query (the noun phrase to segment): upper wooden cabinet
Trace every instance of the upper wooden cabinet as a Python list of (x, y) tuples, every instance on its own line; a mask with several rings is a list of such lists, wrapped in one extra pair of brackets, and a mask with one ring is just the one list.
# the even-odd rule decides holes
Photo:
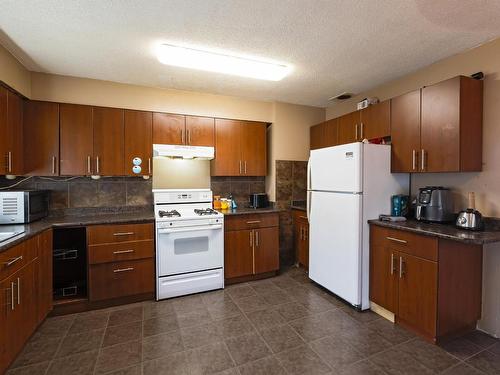
[(392, 99), (391, 108), (391, 129), (392, 151), (391, 168), (392, 172), (416, 172), (420, 169), (418, 161), (420, 146), (420, 124), (421, 90), (416, 90)]
[(32, 101), (26, 101), (24, 104), (24, 114), (23, 121), (25, 138), (24, 136), (24, 166), (25, 174), (39, 176), (53, 176), (59, 174), (59, 103)]
[(338, 120), (338, 144), (345, 144), (355, 142), (361, 140), (360, 129), (360, 117), (359, 110), (342, 116)]
[(60, 175), (91, 175), (93, 172), (93, 137), (92, 114), (92, 107), (83, 105), (65, 104), (60, 104)]
[(359, 140), (379, 138), (390, 136), (391, 120), (391, 114), (390, 110), (391, 104), (390, 100), (386, 100), (386, 101), (376, 104), (368, 106), (360, 111)]
[(221, 119), (215, 119), (215, 158), (211, 164), (211, 174), (214, 176), (265, 176), (267, 173), (267, 161), (266, 124), (258, 122), (231, 120)]
[(392, 164), (392, 172), (457, 172), (480, 171), (482, 167), (482, 120), (483, 82), (467, 77), (459, 76), (392, 99), (392, 113), (391, 135), (393, 147)]
[(7, 174), (18, 175), (24, 173), (23, 150), (23, 98), (1, 86), (0, 87), (0, 174)]
[(95, 175), (114, 176), (124, 175), (124, 109), (93, 107), (93, 123), (95, 170)]
[[(143, 111), (126, 110), (124, 116), (124, 142), (125, 164), (125, 174), (133, 176), (137, 175), (152, 175), (152, 113)], [(132, 171), (133, 163), (133, 159), (137, 157), (141, 158), (142, 162), (141, 167), (141, 172), (137, 174)]]
[(214, 146), (214, 119), (207, 117), (189, 116), (173, 114), (159, 113), (153, 113), (153, 143), (158, 144), (186, 145), (199, 146)]
[(326, 147), (334, 146), (338, 144), (338, 120), (339, 119), (335, 118), (319, 124), (315, 125), (310, 128), (310, 149), (316, 149)]

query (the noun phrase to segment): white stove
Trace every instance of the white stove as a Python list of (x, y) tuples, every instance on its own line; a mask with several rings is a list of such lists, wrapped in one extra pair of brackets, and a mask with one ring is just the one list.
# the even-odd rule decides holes
[(153, 190), (154, 196), (156, 235), (157, 300), (216, 289), (224, 288), (224, 245), (223, 214), (212, 209), (212, 192), (208, 190), (168, 190)]

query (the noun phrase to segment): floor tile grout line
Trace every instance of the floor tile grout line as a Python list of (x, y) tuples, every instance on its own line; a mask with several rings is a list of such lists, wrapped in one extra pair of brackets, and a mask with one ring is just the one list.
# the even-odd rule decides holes
[(103, 334), (101, 340), (100, 344), (98, 348), (98, 351), (95, 363), (94, 364), (92, 373), (95, 374), (96, 374), (98, 361), (101, 356), (102, 347), (106, 334), (106, 333), (108, 326), (111, 313), (109, 313), (107, 319), (107, 320)]

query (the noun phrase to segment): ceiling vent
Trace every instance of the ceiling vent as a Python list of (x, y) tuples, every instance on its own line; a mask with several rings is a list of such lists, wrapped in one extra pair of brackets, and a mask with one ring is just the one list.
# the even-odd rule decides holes
[(349, 99), (354, 95), (351, 93), (345, 92), (343, 92), (339, 94), (328, 99), (328, 101), (341, 101)]

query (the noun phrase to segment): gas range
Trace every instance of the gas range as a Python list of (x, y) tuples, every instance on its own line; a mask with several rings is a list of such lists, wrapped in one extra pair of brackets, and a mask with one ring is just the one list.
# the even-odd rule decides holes
[(212, 192), (208, 190), (172, 190), (153, 190), (156, 230), (157, 284), (157, 300), (172, 297), (223, 288), (224, 284), (224, 234), (223, 227), (224, 215), (212, 209)]

